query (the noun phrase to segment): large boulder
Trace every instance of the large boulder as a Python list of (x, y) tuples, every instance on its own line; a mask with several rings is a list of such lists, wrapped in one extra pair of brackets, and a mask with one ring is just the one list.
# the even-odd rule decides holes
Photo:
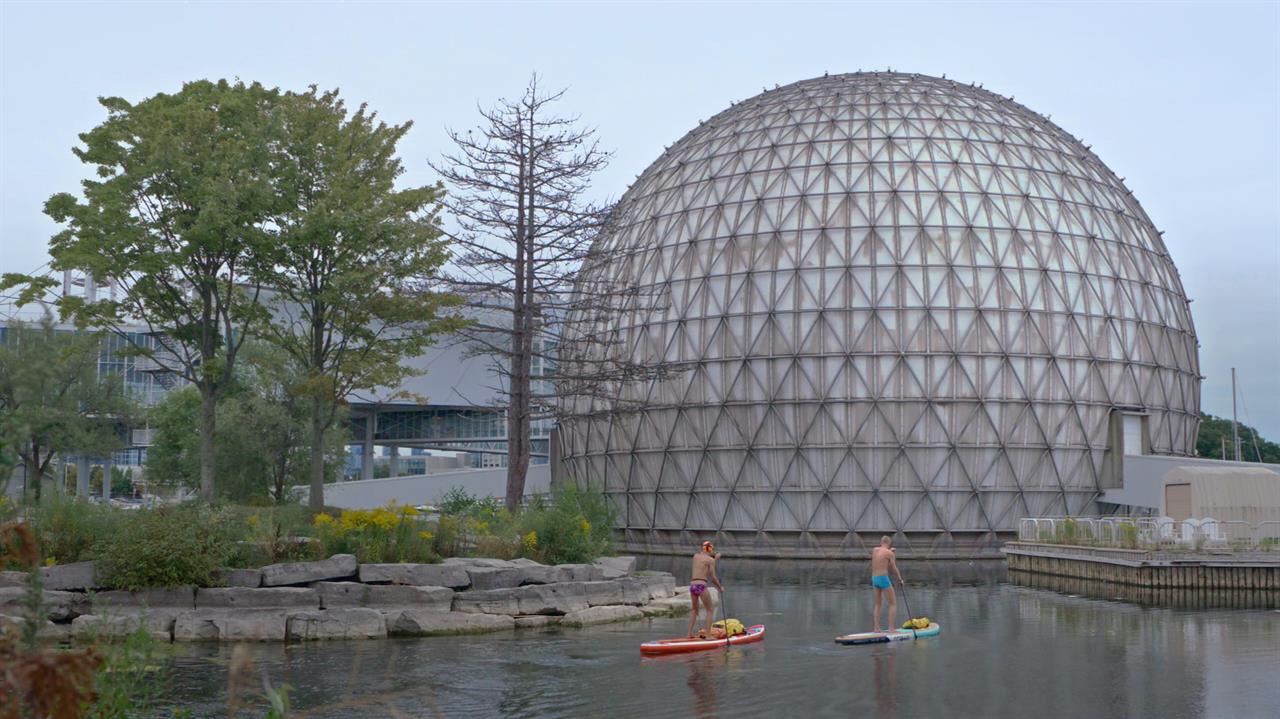
[(175, 642), (218, 641), (282, 641), (286, 640), (288, 611), (284, 609), (259, 609), (239, 610), (217, 609), (200, 609), (179, 614), (175, 619), (173, 637)]
[(500, 567), (468, 566), (466, 570), (473, 590), (483, 590), (513, 588), (521, 585), (524, 576), (522, 568), (514, 567)]
[[(57, 622), (69, 621), (80, 615), (89, 613), (89, 605), (86, 595), (72, 592), (45, 590), (42, 601), (47, 619)], [(0, 613), (12, 616), (25, 616), (28, 590), (21, 587), (0, 588)]]
[(195, 586), (179, 586), (181, 587), (148, 589), (136, 591), (108, 591), (95, 593), (92, 598), (95, 614), (101, 614), (100, 607), (174, 607), (188, 609), (195, 609)]
[(317, 581), (348, 579), (358, 575), (358, 563), (354, 555), (338, 554), (324, 560), (308, 562), (285, 563), (269, 565), (262, 568), (262, 586), (267, 587), (302, 585)]
[(538, 584), (549, 584), (574, 580), (572, 570), (557, 566), (544, 565), (532, 560), (520, 558), (511, 561), (521, 572), (521, 585)]
[(590, 606), (620, 605), (624, 603), (622, 587), (616, 580), (585, 582), (581, 584), (585, 591), (587, 600)]
[(98, 581), (97, 563), (92, 561), (86, 561), (68, 564), (51, 566), (41, 569), (43, 587), (48, 590), (78, 591), (93, 590), (99, 589), (105, 586)]
[(644, 615), (639, 608), (629, 606), (598, 606), (570, 613), (563, 618), (562, 624), (568, 626), (586, 626), (590, 625), (642, 619)]
[(564, 564), (556, 566), (562, 569), (569, 571), (571, 575), (571, 581), (587, 582), (588, 581), (601, 581), (605, 579), (605, 574), (602, 567), (592, 564)]
[(561, 615), (590, 607), (583, 583), (569, 582), (551, 584), (524, 586), (517, 590), (519, 615)]
[(603, 567), (608, 567), (621, 572), (624, 575), (634, 573), (636, 565), (636, 557), (632, 556), (620, 556), (616, 557), (602, 557), (595, 560), (594, 564)]
[(320, 596), (316, 589), (292, 587), (248, 588), (224, 587), (226, 588), (201, 588), (196, 593), (196, 608), (271, 608), (275, 607), (320, 609)]
[(645, 606), (645, 610), (676, 615), (685, 614), (691, 612), (691, 603), (687, 595), (655, 599)]
[(384, 616), (378, 610), (365, 608), (338, 608), (321, 611), (306, 611), (290, 613), (287, 620), (287, 636), (289, 640), (369, 639), (387, 637), (387, 626)]
[(518, 597), (516, 589), (495, 589), (493, 590), (475, 590), (453, 594), (452, 607), (453, 612), (504, 615), (520, 614)]
[[(54, 642), (64, 642), (70, 638), (70, 624), (57, 624), (44, 618), (37, 632), (37, 638)], [(26, 630), (26, 621), (22, 616), (14, 614), (0, 614), (0, 637), (11, 636), (19, 640)]]
[(386, 611), (387, 630), (392, 636), (427, 636), (492, 632), (513, 629), (516, 621), (510, 616), (453, 612), (438, 612), (416, 609)]
[(147, 631), (155, 640), (166, 642), (171, 641), (173, 629), (177, 615), (183, 611), (175, 608), (144, 609), (140, 608), (123, 608), (120, 613), (82, 615), (74, 619), (71, 625), (71, 635), (75, 640), (88, 641), (103, 639), (122, 639), (135, 633), (140, 629)]
[(368, 584), (397, 584), (415, 586), (424, 586), (447, 587), (454, 589), (467, 589), (470, 585), (470, 579), (464, 565), (446, 563), (442, 564), (420, 564), (404, 563), (382, 564), (361, 564), (359, 568), (359, 581)]

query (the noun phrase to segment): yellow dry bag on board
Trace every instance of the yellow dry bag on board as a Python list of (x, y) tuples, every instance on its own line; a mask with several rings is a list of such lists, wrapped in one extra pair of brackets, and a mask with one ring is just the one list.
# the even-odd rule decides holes
[(726, 623), (727, 625), (727, 635), (732, 636), (744, 633), (745, 629), (744, 625), (738, 620), (733, 618), (728, 619), (715, 622), (712, 627), (726, 631)]

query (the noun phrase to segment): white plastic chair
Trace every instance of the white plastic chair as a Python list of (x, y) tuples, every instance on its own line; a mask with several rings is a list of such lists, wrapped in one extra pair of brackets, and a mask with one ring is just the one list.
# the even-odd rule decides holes
[(1174, 532), (1175, 526), (1174, 520), (1170, 517), (1166, 516), (1161, 516), (1154, 521), (1157, 528), (1157, 539), (1161, 542), (1171, 542), (1175, 540), (1175, 536)]
[(1199, 526), (1201, 534), (1205, 538), (1208, 543), (1217, 544), (1224, 544), (1229, 540), (1223, 531), (1217, 519), (1211, 517), (1207, 517), (1200, 520)]
[(1180, 529), (1181, 531), (1179, 542), (1183, 544), (1194, 544), (1197, 533), (1199, 529), (1200, 521), (1194, 518), (1189, 518), (1182, 521)]

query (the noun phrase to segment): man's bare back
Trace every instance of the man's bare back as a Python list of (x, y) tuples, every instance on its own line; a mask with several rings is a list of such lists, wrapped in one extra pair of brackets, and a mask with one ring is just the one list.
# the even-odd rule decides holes
[(880, 576), (889, 575), (891, 567), (896, 575), (897, 571), (894, 551), (890, 548), (878, 546), (873, 549), (871, 559), (871, 572), (872, 576)]
[(704, 552), (700, 552), (693, 557), (691, 580), (696, 581), (702, 580), (704, 583), (714, 571), (715, 558), (711, 555)]

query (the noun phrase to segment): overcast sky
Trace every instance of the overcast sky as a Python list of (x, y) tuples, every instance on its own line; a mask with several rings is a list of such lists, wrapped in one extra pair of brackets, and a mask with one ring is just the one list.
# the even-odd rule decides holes
[(1127, 182), (1159, 228), (1183, 277), (1202, 347), (1203, 410), (1225, 416), (1231, 413), (1230, 367), (1239, 368), (1246, 417), (1271, 439), (1280, 439), (1280, 8), (1278, 3), (1008, 4), (656, 4), (200, 3), (35, 3), (0, 1), (0, 271), (32, 271), (48, 260), (45, 247), (55, 227), (41, 212), (42, 201), (57, 191), (76, 191), (84, 170), (70, 152), (77, 135), (105, 118), (95, 98), (114, 94), (135, 101), (194, 79), (239, 78), (290, 89), (339, 87), (350, 104), (366, 102), (389, 121), (416, 123), (401, 146), (409, 183), (434, 181), (426, 160), (444, 150), (444, 128), (474, 125), (476, 104), (519, 93), (532, 70), (570, 91), (563, 107), (596, 127), (617, 156), (596, 184), (601, 194), (616, 197), (668, 145), (705, 118), (768, 87), (829, 73), (888, 68), (978, 82), (1043, 114), (1084, 141)]

